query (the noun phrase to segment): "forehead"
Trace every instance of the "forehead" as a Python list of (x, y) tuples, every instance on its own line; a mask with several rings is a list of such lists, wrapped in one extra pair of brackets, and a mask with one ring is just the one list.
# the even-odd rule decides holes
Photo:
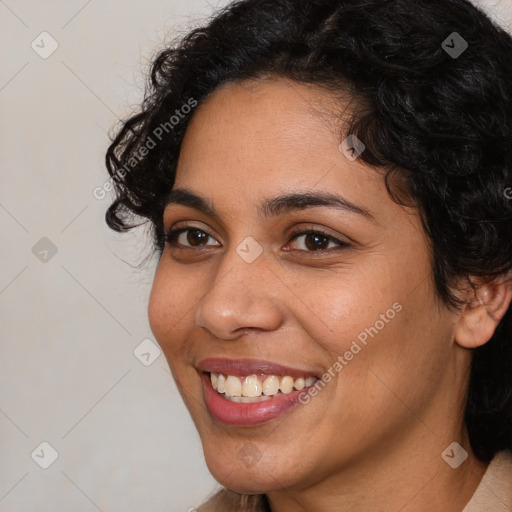
[(226, 84), (212, 93), (197, 109), (188, 127), (181, 149), (175, 185), (211, 189), (219, 179), (230, 184), (233, 189), (251, 187), (253, 194), (256, 188), (288, 185), (331, 187), (343, 177), (351, 181), (353, 187), (381, 181), (381, 176), (375, 170), (358, 162), (350, 162), (341, 152), (339, 146), (345, 135), (346, 114), (352, 105), (349, 100), (343, 104), (326, 91), (314, 86), (301, 84), (285, 79), (267, 79), (261, 82), (250, 82)]

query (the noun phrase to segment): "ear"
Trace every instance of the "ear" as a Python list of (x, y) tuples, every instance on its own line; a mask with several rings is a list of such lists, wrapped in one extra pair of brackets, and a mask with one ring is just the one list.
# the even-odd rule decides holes
[(498, 324), (507, 311), (512, 299), (512, 284), (509, 276), (505, 275), (486, 283), (472, 278), (470, 286), (465, 288), (466, 303), (463, 307), (455, 328), (455, 341), (461, 346), (467, 348), (475, 348), (483, 345), (489, 341), (493, 335)]

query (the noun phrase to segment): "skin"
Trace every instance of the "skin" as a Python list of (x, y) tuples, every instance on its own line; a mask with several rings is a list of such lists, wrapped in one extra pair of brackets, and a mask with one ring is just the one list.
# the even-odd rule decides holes
[[(454, 313), (438, 300), (432, 279), (430, 254), (417, 210), (396, 205), (387, 194), (382, 173), (358, 160), (350, 161), (338, 148), (340, 140), (332, 116), (333, 99), (323, 90), (282, 79), (267, 79), (260, 82), (230, 84), (216, 90), (195, 112), (183, 142), (174, 189), (187, 189), (205, 198), (219, 212), (215, 218), (188, 206), (170, 203), (164, 213), (165, 229), (190, 225), (211, 235), (198, 243), (186, 233), (178, 237), (182, 248), (167, 244), (156, 269), (148, 310), (151, 328), (163, 351), (200, 436), (208, 467), (215, 478), (227, 488), (242, 493), (267, 493), (273, 512), (296, 511), (461, 511), (477, 487), (487, 466), (474, 457), (461, 419), (472, 348), (487, 342), (511, 301), (511, 289), (505, 281), (479, 286), (479, 296), (470, 298), (468, 288), (460, 287), (460, 293), (468, 297), (468, 306)], [(206, 410), (197, 363), (207, 357), (251, 358), (264, 359), (324, 374), (349, 348), (353, 340), (397, 302), (403, 307), (315, 397), (265, 425), (235, 428), (215, 423)], [(320, 205), (286, 212), (267, 219), (257, 214), (257, 206), (268, 198), (287, 193), (313, 191), (334, 192), (367, 209), (374, 218)], [(455, 440), (469, 452), (469, 457), (456, 471), (446, 464), (440, 454)], [(249, 235), (263, 248), (263, 253), (250, 265), (237, 254), (236, 247)], [(293, 234), (310, 227), (351, 245), (345, 247), (321, 237), (322, 251), (316, 250), (311, 236)], [(237, 453), (248, 444), (262, 457), (248, 468)]]

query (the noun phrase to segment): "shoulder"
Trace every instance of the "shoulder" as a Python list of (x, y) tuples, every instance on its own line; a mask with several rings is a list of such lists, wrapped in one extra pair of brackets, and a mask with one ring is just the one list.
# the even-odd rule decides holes
[(237, 495), (226, 489), (223, 489), (219, 491), (206, 502), (197, 508), (197, 512), (242, 512), (244, 511), (237, 506), (241, 500), (237, 499)]
[(462, 512), (484, 512), (488, 511), (499, 512), (509, 512), (512, 508), (512, 452), (507, 450), (498, 452), (491, 461), (479, 485), (470, 501)]
[(213, 496), (206, 502), (197, 508), (197, 512), (265, 512), (261, 496), (257, 495), (243, 495), (230, 491), (227, 489), (222, 489)]

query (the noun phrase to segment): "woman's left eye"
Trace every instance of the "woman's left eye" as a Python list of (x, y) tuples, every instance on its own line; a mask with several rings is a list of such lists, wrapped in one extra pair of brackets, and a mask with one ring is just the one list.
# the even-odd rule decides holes
[(308, 251), (310, 252), (327, 250), (334, 247), (347, 248), (351, 245), (320, 231), (308, 230), (295, 234), (291, 240), (294, 241), (302, 239), (302, 241), (298, 243), (299, 247), (298, 250)]

